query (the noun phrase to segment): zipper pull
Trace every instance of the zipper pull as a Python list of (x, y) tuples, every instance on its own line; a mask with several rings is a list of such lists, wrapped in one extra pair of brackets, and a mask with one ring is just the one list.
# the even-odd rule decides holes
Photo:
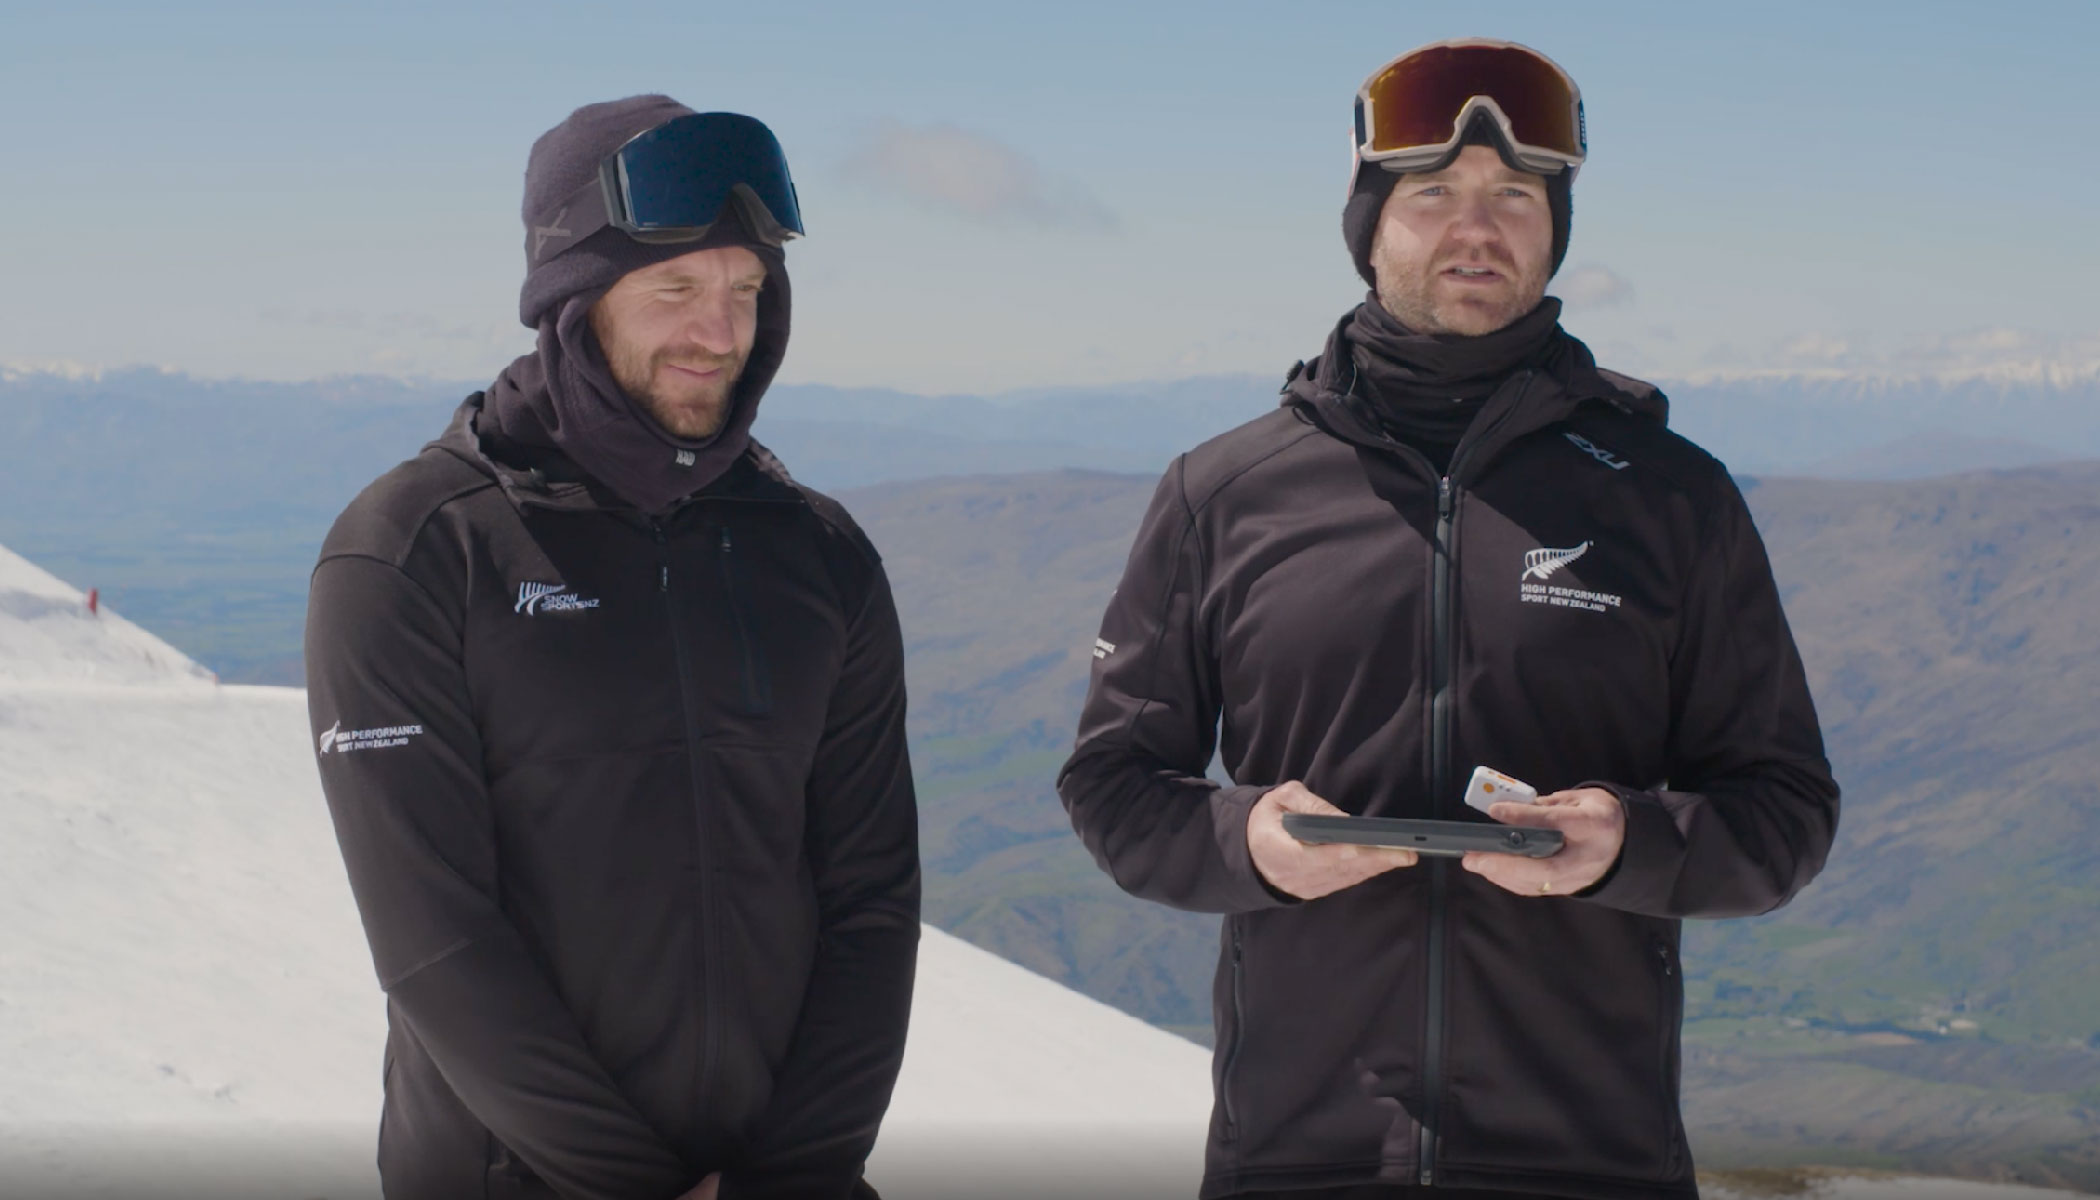
[(731, 536), (727, 525), (720, 528), (719, 549), (724, 555), (729, 554), (732, 550)]
[(1674, 976), (1674, 965), (1668, 947), (1658, 944), (1654, 949), (1662, 965), (1663, 974), (1667, 978)]
[(1440, 517), (1447, 518), (1451, 515), (1453, 491), (1451, 478), (1447, 475), (1440, 478), (1438, 494), (1438, 513)]
[(668, 564), (660, 564), (659, 585), (659, 589), (660, 593), (668, 593), (669, 589), (668, 584)]

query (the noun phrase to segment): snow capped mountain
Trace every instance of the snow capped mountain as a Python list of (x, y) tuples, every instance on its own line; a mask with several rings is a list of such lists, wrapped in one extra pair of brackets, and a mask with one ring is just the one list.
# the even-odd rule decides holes
[[(10, 1196), (229, 1195), (229, 1169), (258, 1195), (371, 1196), (384, 1012), (318, 784), (302, 691), (214, 685), (208, 672), (115, 614), (88, 615), (83, 595), (0, 548), (0, 1069), (14, 1085), (0, 1089), (0, 1192)], [(870, 1175), (880, 1187), (923, 1196), (982, 1186), (1014, 1195), (1017, 1170), (1053, 1194), (1097, 1193), (1104, 1168), (1123, 1184), (1156, 1183), (1164, 1193), (1193, 1194), (1210, 1102), (1207, 1052), (931, 928), (925, 930), (907, 1061)]]

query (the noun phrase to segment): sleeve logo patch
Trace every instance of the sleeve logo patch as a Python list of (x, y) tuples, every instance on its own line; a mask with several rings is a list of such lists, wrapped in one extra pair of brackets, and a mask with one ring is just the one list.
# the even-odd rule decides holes
[(1116, 650), (1116, 645), (1105, 640), (1097, 637), (1092, 649), (1092, 656), (1097, 659), (1103, 659), (1113, 654)]
[(342, 730), (342, 721), (338, 721), (318, 736), (318, 751), (321, 756), (394, 748), (405, 745), (413, 738), (423, 735), (425, 731), (421, 724), (402, 725), (364, 729)]

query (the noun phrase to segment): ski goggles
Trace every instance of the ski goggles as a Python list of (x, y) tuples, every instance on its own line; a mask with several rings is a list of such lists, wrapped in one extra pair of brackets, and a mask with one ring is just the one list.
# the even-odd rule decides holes
[(680, 116), (635, 136), (603, 160), (597, 176), (568, 197), (544, 224), (535, 223), (528, 229), (528, 262), (537, 263), (567, 250), (601, 228), (611, 226), (644, 243), (674, 243), (701, 240), (732, 204), (752, 235), (773, 247), (806, 233), (782, 148), (768, 127), (752, 117), (731, 113), (703, 113)]
[(1516, 43), (1483, 39), (1460, 39), (1429, 44), (1398, 57), (1371, 75), (1358, 91), (1355, 112), (1356, 157), (1359, 163), (1374, 162), (1395, 173), (1437, 168), (1456, 153), (1475, 114), (1485, 113), (1494, 120), (1519, 166), (1546, 175), (1577, 171), (1586, 157), (1586, 128), (1579, 88), (1564, 70), (1544, 55)]

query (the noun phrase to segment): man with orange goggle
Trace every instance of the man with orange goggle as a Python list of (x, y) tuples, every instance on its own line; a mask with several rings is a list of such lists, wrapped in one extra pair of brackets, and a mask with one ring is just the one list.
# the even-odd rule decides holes
[[(1345, 241), (1372, 293), (1338, 323), (1320, 357), (1293, 370), (1279, 409), (1182, 455), (1164, 477), (1104, 619), (1076, 747), (1058, 782), (1075, 827), (1102, 865), (1133, 894), (1226, 917), (1215, 999), (1217, 1092), (1201, 1195), (1335, 1200), (1408, 1195), (1694, 1200), (1698, 1192), (1678, 1106), (1681, 919), (1769, 912), (1819, 873), (1834, 835), (1839, 795), (1765, 553), (1741, 496), (1722, 465), (1666, 428), (1667, 402), (1654, 387), (1598, 368), (1544, 292), (1567, 252), (1572, 180), (1587, 155), (1581, 97), (1565, 70), (1526, 46), (1474, 39), (1423, 46), (1376, 71), (1358, 92)], [(1300, 843), (1285, 830), (1285, 813), (1510, 823), (1558, 830), (1564, 848), (1544, 859), (1473, 851), (1456, 860), (1388, 846)], [(1467, 774), (1484, 765), (1536, 786), (1537, 803), (1466, 803)], [(1220, 742), (1231, 786), (1205, 777)]]

